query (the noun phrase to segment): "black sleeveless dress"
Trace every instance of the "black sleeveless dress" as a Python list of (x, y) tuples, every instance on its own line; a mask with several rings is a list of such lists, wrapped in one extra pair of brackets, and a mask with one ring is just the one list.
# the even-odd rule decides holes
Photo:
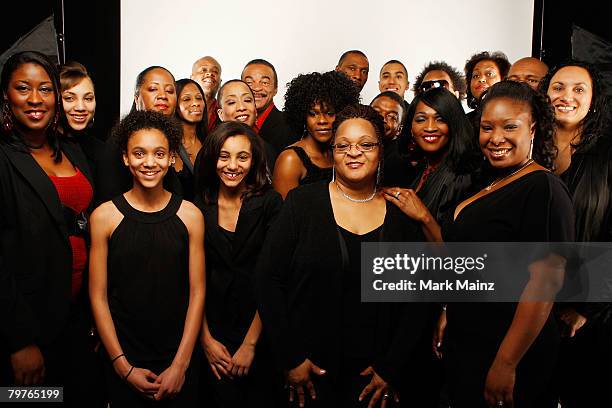
[(112, 201), (124, 217), (113, 233), (109, 241), (108, 256), (108, 303), (119, 341), (123, 350), (129, 361), (133, 364), (155, 361), (160, 362), (164, 361), (171, 362), (181, 341), (189, 300), (189, 241), (187, 228), (176, 214), (183, 200), (177, 195), (173, 194), (167, 206), (158, 212), (142, 212), (132, 207), (121, 194)]
[(331, 181), (332, 177), (332, 168), (321, 168), (315, 165), (302, 147), (296, 146), (290, 146), (286, 148), (294, 151), (298, 156), (302, 162), (307, 171), (306, 176), (300, 180), (299, 184), (303, 185), (325, 180), (326, 181)]

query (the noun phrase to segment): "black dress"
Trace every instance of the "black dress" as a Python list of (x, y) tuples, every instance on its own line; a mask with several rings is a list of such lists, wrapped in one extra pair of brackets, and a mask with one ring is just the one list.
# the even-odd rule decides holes
[(299, 185), (303, 185), (313, 183), (320, 181), (331, 181), (332, 177), (332, 168), (321, 168), (315, 165), (307, 154), (304, 149), (298, 146), (290, 146), (284, 150), (290, 149), (295, 152), (302, 162), (307, 171), (306, 176), (300, 180)]
[[(113, 199), (113, 203), (124, 217), (109, 239), (108, 256), (108, 299), (109, 307), (120, 345), (129, 362), (136, 367), (148, 368), (158, 375), (171, 364), (182, 338), (189, 300), (189, 240), (187, 228), (177, 215), (182, 201), (179, 196), (173, 194), (167, 206), (160, 211), (148, 213), (133, 208), (122, 195)], [(109, 381), (111, 401), (121, 406), (148, 406), (151, 401), (146, 401), (121, 380), (109, 364), (107, 370)], [(195, 396), (195, 378), (190, 375), (191, 367), (187, 370), (185, 383), (179, 396), (165, 403), (188, 407)]]
[[(245, 199), (241, 206), (235, 231), (224, 230), (218, 223), (218, 206), (216, 197), (206, 205), (199, 195), (194, 201), (204, 214), (206, 227), (205, 243), (207, 284), (205, 313), (211, 335), (225, 346), (232, 356), (241, 345), (257, 311), (254, 289), (255, 277), (255, 266), (264, 240), (282, 205), (282, 198), (276, 191), (269, 189), (261, 195)], [(264, 406), (268, 408), (274, 407), (273, 394), (278, 392), (274, 378), (274, 367), (266, 340), (262, 335), (257, 343), (255, 357), (248, 375), (241, 378), (219, 380), (214, 378), (208, 363), (204, 367), (210, 388), (209, 395), (203, 395), (204, 403), (214, 400), (219, 407), (247, 407)]]
[[(430, 355), (431, 331), (427, 326), (427, 305), (414, 303), (385, 303), (364, 305), (360, 303), (359, 245), (363, 241), (398, 242), (423, 241), (421, 227), (406, 216), (393, 204), (388, 203), (384, 222), (380, 229), (364, 236), (341, 232), (335, 221), (327, 181), (298, 187), (288, 194), (278, 217), (267, 237), (259, 258), (256, 283), (263, 326), (272, 346), (279, 368), (285, 371), (298, 367), (306, 358), (328, 372), (323, 376), (312, 376), (317, 393), (317, 401), (307, 401), (307, 407), (360, 407), (357, 397), (370, 378), (358, 374), (370, 365), (386, 381), (394, 385), (408, 375), (415, 379), (410, 390), (401, 397), (404, 402), (421, 400), (423, 391), (422, 384), (431, 381), (421, 370), (422, 356)], [(423, 406), (419, 401), (414, 406)]]
[[(609, 371), (612, 363), (612, 303), (590, 302), (571, 305), (582, 315), (586, 317), (587, 321), (572, 338), (563, 338), (561, 357), (558, 373), (560, 395), (564, 407), (573, 408), (585, 406), (604, 406), (609, 405), (608, 389), (610, 381)], [(580, 148), (572, 155), (570, 167), (560, 176), (567, 186), (574, 200), (574, 208), (576, 219), (576, 240), (583, 242), (595, 241), (602, 242), (612, 242), (612, 142), (601, 137), (591, 148)], [(606, 371), (608, 375), (600, 375)]]
[[(572, 204), (566, 188), (556, 176), (544, 171), (534, 171), (472, 202), (463, 208), (455, 221), (442, 233), (446, 242), (572, 242), (574, 237)], [(446, 351), (450, 397), (454, 407), (485, 407), (484, 393), (486, 376), (513, 318), (516, 307), (515, 303), (451, 303), (447, 305)], [(515, 408), (530, 407), (557, 407), (556, 399), (552, 391), (551, 378), (557, 357), (560, 339), (556, 323), (551, 314), (540, 333), (517, 367), (514, 394)], [(526, 281), (528, 276), (525, 270)]]

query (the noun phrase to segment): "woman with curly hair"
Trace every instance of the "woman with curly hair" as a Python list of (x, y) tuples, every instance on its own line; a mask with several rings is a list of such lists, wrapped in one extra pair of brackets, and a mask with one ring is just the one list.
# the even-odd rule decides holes
[[(454, 212), (454, 221), (443, 232), (444, 240), (450, 242), (572, 242), (574, 237), (574, 225), (571, 199), (563, 183), (550, 171), (556, 150), (553, 144), (554, 115), (545, 97), (525, 84), (512, 81), (501, 81), (489, 89), (477, 111), (480, 147), (497, 177), (486, 187), (458, 205)], [(448, 303), (445, 354), (449, 381), (449, 395), (453, 407), (513, 406), (518, 407), (557, 407), (557, 401), (551, 390), (553, 371), (556, 363), (560, 341), (555, 320), (551, 312), (553, 301), (519, 301), (515, 303), (488, 303), (485, 308), (482, 303)], [(515, 279), (524, 279), (526, 283), (521, 297), (544, 290), (548, 299), (553, 299), (563, 282), (563, 272), (549, 274), (531, 264), (529, 270), (517, 269)], [(562, 266), (564, 261), (558, 256), (551, 254), (548, 258)]]
[[(595, 68), (583, 62), (568, 61), (554, 68), (541, 83), (541, 90), (548, 95), (555, 112), (556, 124), (555, 143), (559, 153), (555, 163), (555, 170), (566, 184), (572, 196), (576, 223), (576, 241), (612, 242), (611, 196), (612, 186), (612, 144), (606, 134), (609, 130), (606, 115), (608, 111), (601, 76)], [(569, 408), (585, 406), (603, 406), (609, 403), (607, 388), (609, 379), (599, 374), (608, 370), (612, 361), (612, 308), (609, 303), (566, 304), (558, 310), (566, 338), (563, 343), (561, 365), (559, 374), (562, 403)]]
[[(466, 63), (464, 69), (467, 86), (466, 95), (468, 108), (477, 109), (482, 94), (492, 85), (505, 79), (507, 75), (511, 65), (507, 57), (504, 53), (498, 51), (494, 52), (483, 51), (472, 56)], [(468, 116), (470, 120), (474, 119), (476, 113), (469, 112)]]
[(133, 185), (130, 190), (101, 205), (92, 213), (89, 292), (95, 321), (107, 356), (105, 367), (110, 402), (113, 407), (149, 407), (155, 401), (163, 400), (166, 407), (195, 407), (197, 396), (197, 359), (192, 358), (200, 330), (204, 304), (204, 219), (197, 207), (165, 189), (163, 180), (174, 161), (181, 141), (182, 130), (177, 122), (162, 112), (148, 111), (134, 111), (125, 117), (113, 130), (113, 137), (123, 153), (123, 160), (132, 175)]
[(285, 96), (284, 112), (288, 123), (295, 132), (302, 135), (302, 139), (288, 147), (278, 156), (273, 175), (273, 186), (284, 198), (290, 190), (298, 186), (321, 180), (332, 180), (332, 156), (330, 146), (330, 141), (332, 134), (332, 127), (336, 114), (346, 106), (359, 102), (359, 92), (351, 81), (343, 74), (333, 71), (324, 73), (315, 72), (308, 74), (302, 74), (295, 78), (289, 83)]

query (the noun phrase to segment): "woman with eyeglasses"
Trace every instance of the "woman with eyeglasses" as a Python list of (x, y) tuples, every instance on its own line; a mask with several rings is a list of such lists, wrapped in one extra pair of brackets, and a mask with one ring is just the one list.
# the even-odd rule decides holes
[[(262, 322), (281, 368), (287, 373), (289, 401), (299, 402), (300, 406), (337, 407), (393, 406), (397, 398), (393, 386), (403, 375), (410, 356), (426, 355), (428, 346), (424, 330), (425, 319), (422, 306), (418, 304), (362, 303), (360, 299), (360, 250), (362, 242), (419, 241), (423, 238), (419, 226), (386, 201), (377, 187), (383, 153), (381, 148), (384, 129), (382, 118), (372, 107), (351, 104), (338, 114), (333, 126), (332, 146), (334, 177), (331, 182), (323, 181), (299, 187), (289, 193), (277, 220), (269, 233), (260, 256), (257, 284)], [(411, 394), (401, 395), (402, 401), (418, 400), (420, 390), (416, 385)]]
[(332, 155), (329, 146), (332, 133), (332, 127), (336, 114), (347, 105), (357, 103), (359, 99), (359, 92), (345, 74), (334, 71), (323, 73), (301, 74), (289, 83), (285, 96), (284, 110), (288, 123), (296, 134), (302, 135), (300, 140), (283, 150), (277, 158), (272, 179), (274, 188), (285, 198), (288, 192), (298, 186), (322, 180), (330, 181), (332, 174)]

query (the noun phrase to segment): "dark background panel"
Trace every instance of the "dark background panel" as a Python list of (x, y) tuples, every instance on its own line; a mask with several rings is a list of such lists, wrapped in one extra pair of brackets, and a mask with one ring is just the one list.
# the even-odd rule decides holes
[(78, 61), (86, 66), (95, 83), (97, 104), (95, 120), (95, 127), (98, 137), (105, 139), (110, 129), (119, 116), (120, 82), (120, 0), (110, 0), (87, 2), (72, 0), (37, 0), (32, 3), (17, 1), (11, 1), (2, 6), (2, 21), (0, 21), (0, 54), (11, 47), (17, 40), (50, 15), (54, 13), (57, 33), (63, 32), (66, 60)]
[[(572, 1), (564, 0), (534, 0), (534, 29), (533, 56), (539, 57), (540, 51), (538, 44), (540, 43), (539, 34), (542, 33), (542, 48), (543, 60), (551, 67), (571, 57), (571, 43), (572, 25), (575, 24), (601, 37), (612, 41), (612, 20), (609, 13), (604, 8), (606, 2), (591, 0)], [(544, 18), (540, 21), (542, 9)]]

